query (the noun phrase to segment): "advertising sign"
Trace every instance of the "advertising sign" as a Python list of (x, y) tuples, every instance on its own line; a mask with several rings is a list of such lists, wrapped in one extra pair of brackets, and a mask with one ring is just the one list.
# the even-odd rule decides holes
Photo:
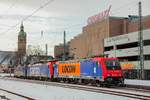
[(120, 62), (121, 66), (123, 70), (127, 70), (140, 69), (139, 66), (139, 65), (138, 61), (129, 61), (127, 62)]
[(94, 22), (100, 21), (104, 19), (109, 16), (110, 11), (111, 7), (111, 6), (110, 4), (109, 8), (93, 16), (89, 17), (87, 21), (88, 25), (91, 24), (96, 23)]

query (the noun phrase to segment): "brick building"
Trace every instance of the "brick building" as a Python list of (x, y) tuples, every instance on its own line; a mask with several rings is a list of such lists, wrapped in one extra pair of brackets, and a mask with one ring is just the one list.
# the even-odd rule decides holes
[[(138, 17), (136, 16), (131, 16), (131, 15), (128, 17), (115, 17), (111, 16), (107, 17), (100, 21), (94, 22), (96, 23), (88, 24), (87, 26), (83, 27), (82, 33), (70, 40), (69, 51), (69, 55), (72, 56), (74, 55), (75, 58), (83, 58), (87, 57), (103, 55), (105, 50), (104, 49), (104, 39), (110, 37), (120, 35), (127, 34), (131, 32), (138, 31)], [(143, 29), (147, 29), (150, 28), (150, 16), (147, 16), (143, 17)]]
[[(55, 45), (54, 50), (54, 57), (59, 60), (62, 60), (63, 59), (64, 51), (64, 45), (62, 44), (58, 44), (60, 45)], [(66, 55), (68, 58), (69, 47), (68, 43), (66, 46)]]

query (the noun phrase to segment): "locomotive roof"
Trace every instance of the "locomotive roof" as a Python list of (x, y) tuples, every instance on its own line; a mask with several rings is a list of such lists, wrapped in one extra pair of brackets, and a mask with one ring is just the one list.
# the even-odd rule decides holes
[(72, 60), (62, 61), (57, 61), (60, 63), (76, 63), (81, 61), (78, 59), (74, 59), (76, 60)]

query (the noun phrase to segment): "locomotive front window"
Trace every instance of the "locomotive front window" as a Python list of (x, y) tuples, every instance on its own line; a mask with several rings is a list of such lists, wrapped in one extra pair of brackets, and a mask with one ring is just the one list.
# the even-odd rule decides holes
[(120, 64), (118, 60), (106, 60), (105, 63), (108, 70), (120, 70), (121, 69)]

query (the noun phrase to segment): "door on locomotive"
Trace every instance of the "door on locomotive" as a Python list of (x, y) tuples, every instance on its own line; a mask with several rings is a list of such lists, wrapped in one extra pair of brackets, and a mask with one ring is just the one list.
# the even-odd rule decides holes
[(50, 79), (53, 79), (54, 77), (54, 71), (55, 67), (54, 66), (56, 62), (57, 61), (50, 61), (48, 62), (50, 77), (49, 75)]

